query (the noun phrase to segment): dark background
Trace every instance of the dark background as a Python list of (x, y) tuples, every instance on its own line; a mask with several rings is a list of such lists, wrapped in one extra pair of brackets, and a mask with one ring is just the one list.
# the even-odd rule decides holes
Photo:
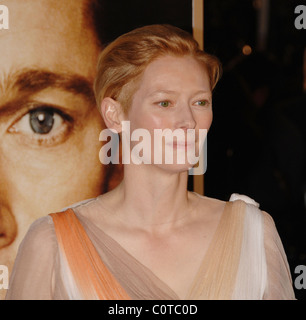
[[(267, 23), (267, 32), (263, 42), (258, 38), (259, 16), (263, 4), (262, 0), (204, 0), (204, 46), (206, 51), (216, 55), (223, 65), (223, 75), (214, 93), (214, 121), (208, 136), (208, 164), (205, 176), (205, 195), (228, 201), (233, 192), (247, 195), (259, 202), (262, 210), (266, 211), (273, 217), (287, 253), (293, 280), (298, 276), (293, 271), (297, 265), (306, 265), (306, 172), (305, 167), (306, 101), (303, 89), (303, 56), (306, 45), (306, 30), (295, 30), (294, 21), (297, 16), (294, 12), (295, 6), (305, 3), (295, 0), (270, 0)], [(145, 0), (130, 1), (116, 0), (107, 2), (103, 8), (104, 18), (97, 21), (105, 44), (119, 35), (139, 26), (157, 23), (169, 23), (192, 32), (192, 0)], [(306, 289), (296, 290), (296, 298), (306, 300)], [(243, 54), (244, 45), (251, 47), (252, 53), (248, 55)], [(188, 185), (192, 189), (192, 178)]]

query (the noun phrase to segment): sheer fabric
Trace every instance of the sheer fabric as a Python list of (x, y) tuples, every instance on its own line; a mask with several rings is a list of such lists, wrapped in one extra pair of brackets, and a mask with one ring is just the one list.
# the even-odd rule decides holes
[(80, 222), (71, 208), (63, 212), (52, 214), (53, 221), (58, 242), (61, 265), (61, 277), (65, 284), (66, 289), (70, 299), (90, 299), (113, 300), (126, 300), (130, 299), (126, 293), (115, 278), (106, 267), (98, 254)]
[[(33, 223), (19, 249), (10, 280), (10, 287), (5, 299), (122, 299), (145, 300), (179, 300), (179, 296), (151, 271), (132, 256), (113, 239), (91, 222), (87, 213), (93, 210), (102, 210), (100, 197), (79, 204), (61, 215), (65, 223), (56, 222), (50, 215), (39, 219)], [(258, 210), (258, 204), (245, 196), (233, 195), (227, 203), (214, 236), (185, 299), (295, 299), (287, 259), (272, 218), (266, 213)], [(63, 234), (67, 235), (72, 232), (80, 239), (80, 243), (70, 242), (63, 247), (64, 239), (61, 239), (58, 225), (62, 226)], [(107, 296), (104, 285), (110, 285), (119, 295)], [(90, 250), (86, 251), (80, 253), (85, 248)], [(79, 266), (81, 271), (77, 274)]]

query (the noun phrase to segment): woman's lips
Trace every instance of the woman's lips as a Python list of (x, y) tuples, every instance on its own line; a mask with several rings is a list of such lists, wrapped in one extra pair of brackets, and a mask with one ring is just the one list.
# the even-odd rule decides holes
[(171, 142), (172, 143), (167, 143), (166, 145), (174, 148), (183, 149), (187, 149), (194, 148), (195, 144), (194, 142), (177, 142), (173, 141), (173, 143)]

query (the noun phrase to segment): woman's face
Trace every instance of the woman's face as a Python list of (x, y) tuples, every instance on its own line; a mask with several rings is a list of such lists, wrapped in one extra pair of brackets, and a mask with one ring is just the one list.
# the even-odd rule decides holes
[[(178, 171), (184, 171), (191, 167), (187, 156), (189, 152), (198, 156), (199, 152), (199, 129), (209, 129), (211, 125), (213, 116), (212, 109), (212, 95), (209, 78), (205, 67), (192, 57), (188, 56), (180, 57), (168, 56), (164, 56), (150, 63), (145, 70), (139, 86), (134, 95), (128, 111), (126, 120), (130, 120), (130, 129), (131, 135), (135, 129), (145, 129), (150, 133), (151, 141), (151, 152), (150, 159), (145, 159), (146, 155), (142, 154), (143, 159), (168, 169)], [(162, 130), (169, 129), (173, 132), (178, 132), (177, 139), (175, 137), (173, 144), (166, 139), (161, 142), (156, 137), (157, 128)], [(174, 151), (170, 161), (164, 160), (159, 164), (155, 155), (160, 153), (165, 154), (166, 149)], [(139, 142), (131, 141), (130, 148), (133, 149)], [(182, 153), (183, 163), (177, 160)], [(194, 139), (190, 133), (192, 130), (196, 134)], [(170, 167), (167, 163), (171, 163)]]

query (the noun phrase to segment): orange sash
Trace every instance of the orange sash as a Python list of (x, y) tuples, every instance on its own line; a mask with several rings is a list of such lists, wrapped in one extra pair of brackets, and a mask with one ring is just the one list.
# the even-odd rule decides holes
[(90, 300), (94, 299), (105, 300), (130, 300), (130, 298), (115, 278), (103, 263), (100, 257), (79, 220), (71, 208), (64, 211), (50, 214), (53, 220), (60, 251), (61, 258), (64, 265), (68, 266), (67, 273), (64, 277), (70, 278), (70, 283), (74, 283), (73, 290), (79, 291), (76, 295), (79, 299)]

